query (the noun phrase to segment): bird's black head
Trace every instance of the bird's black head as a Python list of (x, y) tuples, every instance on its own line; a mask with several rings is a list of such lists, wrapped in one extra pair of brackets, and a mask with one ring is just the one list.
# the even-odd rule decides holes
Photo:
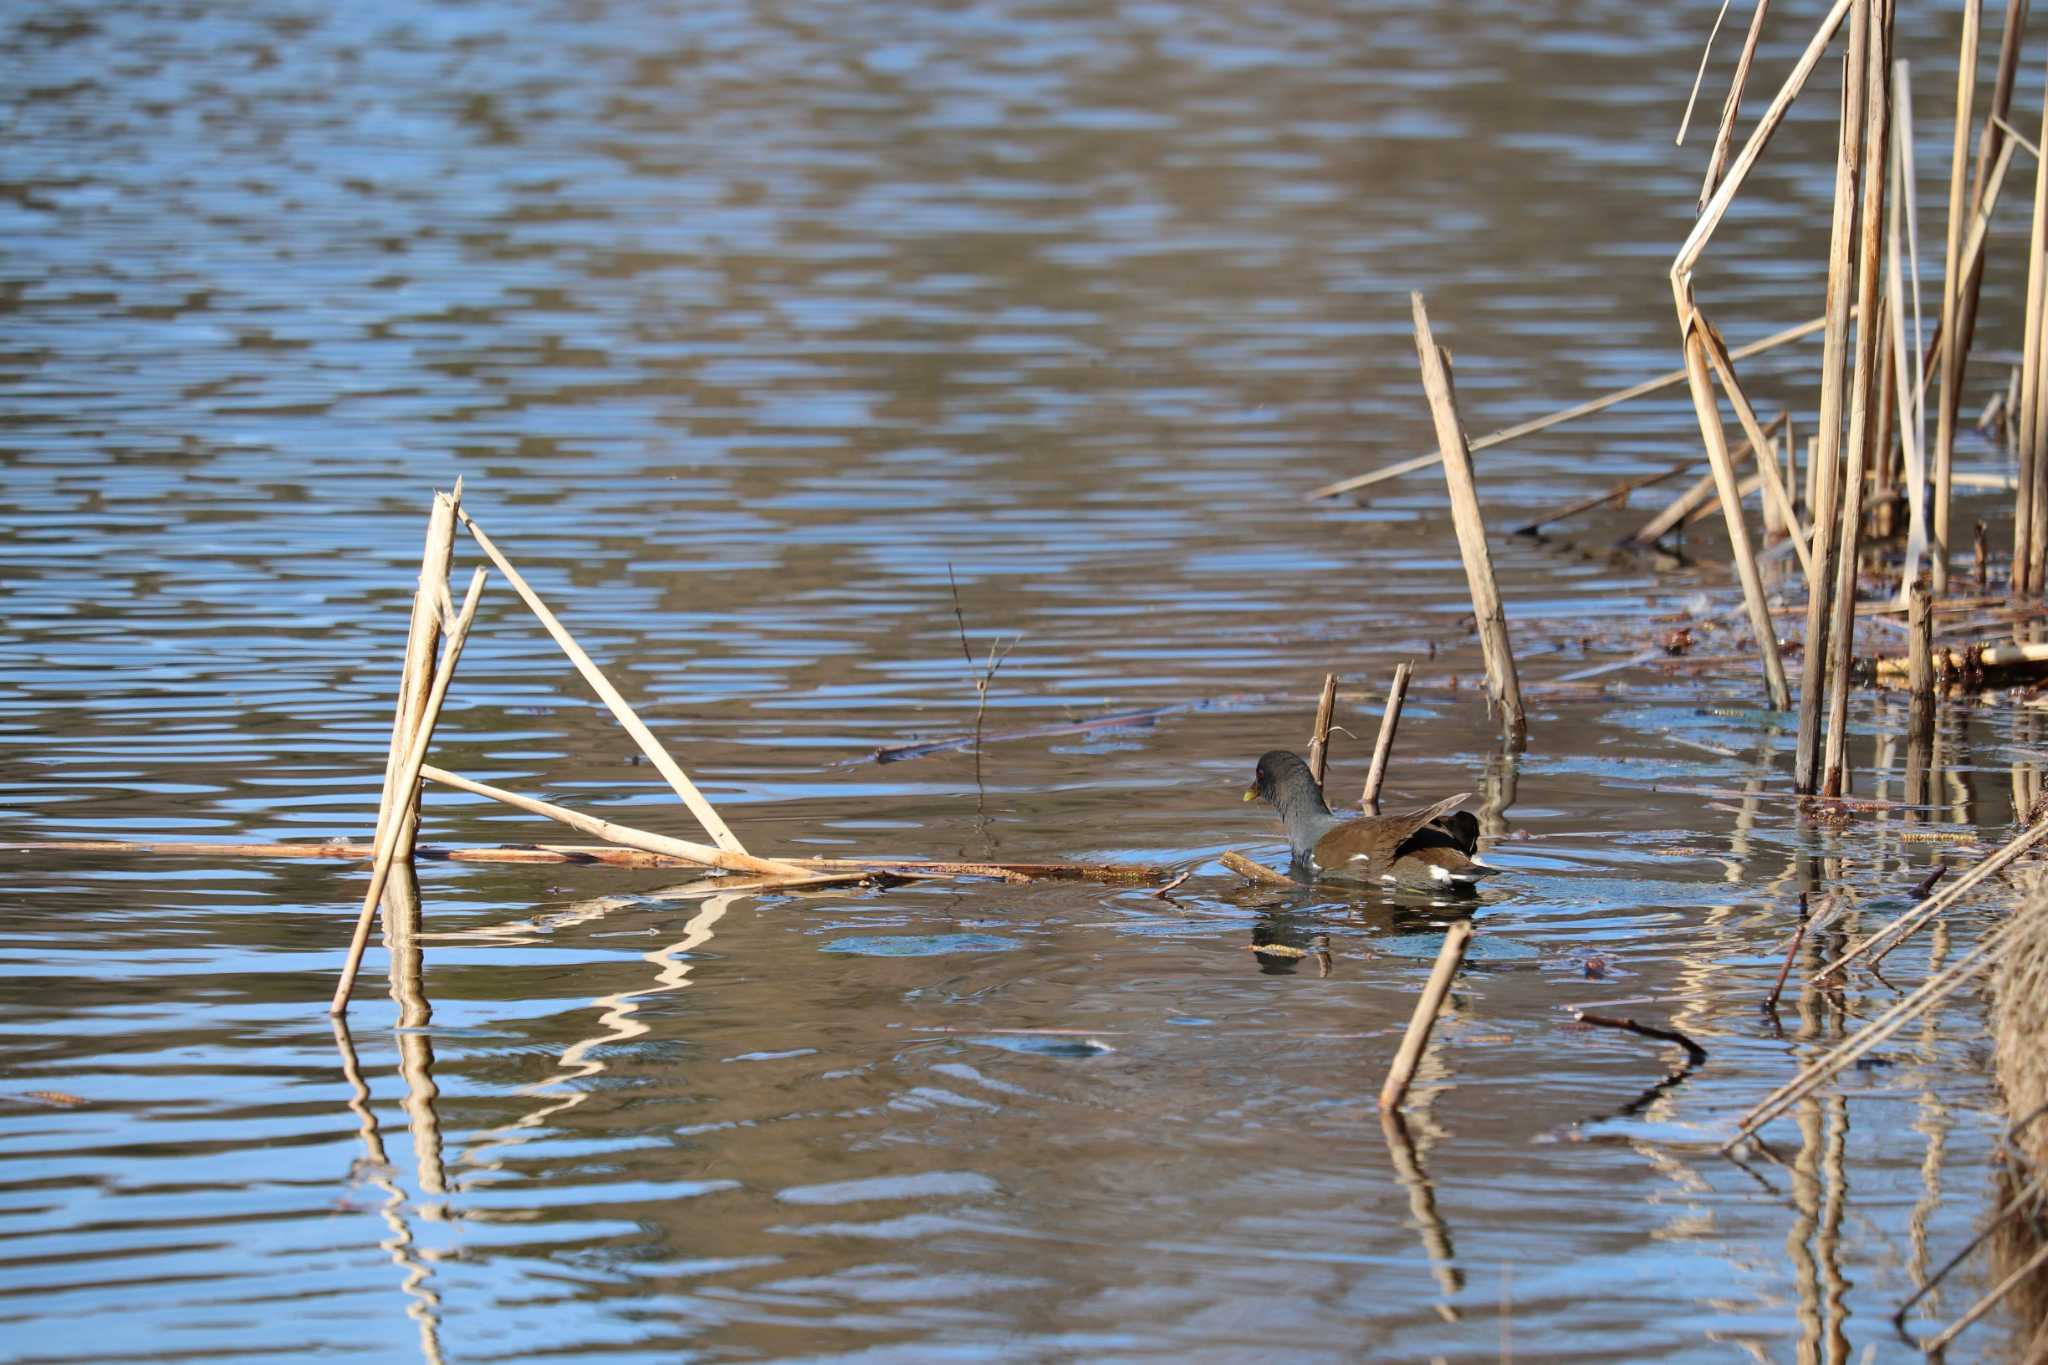
[(1283, 787), (1296, 771), (1306, 772), (1306, 763), (1294, 753), (1283, 750), (1272, 750), (1259, 758), (1253, 782), (1242, 795), (1247, 802), (1260, 798), (1277, 806)]

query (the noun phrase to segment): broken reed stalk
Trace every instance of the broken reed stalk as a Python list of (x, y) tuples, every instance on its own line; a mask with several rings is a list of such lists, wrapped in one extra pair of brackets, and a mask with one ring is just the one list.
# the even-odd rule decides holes
[(1814, 530), (1813, 559), (1815, 567), (1809, 586), (1795, 756), (1795, 789), (1804, 795), (1814, 792), (1821, 748), (1821, 707), (1825, 688), (1830, 589), (1835, 576), (1842, 479), (1841, 435), (1849, 317), (1856, 282), (1852, 254), (1865, 122), (1863, 69), (1869, 37), (1869, 0), (1858, 0), (1850, 26), (1839, 137), (1830, 245), (1817, 445), (1809, 457), (1809, 517)]
[[(1956, 338), (1964, 289), (1961, 265), (1965, 226), (1971, 209), (1966, 200), (1966, 174), (1979, 52), (1982, 0), (1965, 0), (1959, 52), (1950, 190), (1946, 228), (1941, 327), (1944, 338)], [(1933, 591), (1938, 595), (1947, 592), (1953, 453), (1955, 426), (1963, 374), (1964, 348), (1952, 343), (1944, 348), (1938, 404), (1934, 470), (1933, 545)]]
[(1404, 661), (1396, 666), (1383, 713), (1371, 764), (1361, 797), (1361, 805), (1368, 814), (1378, 815), (1380, 811), (1379, 799), (1412, 673), (1412, 663)]
[(1764, 1011), (1775, 1013), (1785, 984), (1799, 948), (1804, 941), (1812, 919), (1807, 913), (1807, 895), (1802, 892), (1800, 897), (1801, 909), (1801, 919), (1787, 947), (1786, 953), (1775, 981), (1763, 1005)]
[[(1946, 659), (1949, 666), (1963, 666), (1973, 670), (1987, 673), (2005, 670), (2024, 670), (2027, 674), (2039, 677), (2042, 664), (2048, 664), (2048, 643), (2006, 643), (1993, 645), (1978, 645), (1964, 651), (1945, 645), (1937, 657), (1937, 668), (1945, 666), (1938, 661)], [(1882, 656), (1876, 660), (1876, 671), (1880, 682), (1895, 685), (1910, 681), (1910, 657)]]
[[(427, 751), (488, 575), (482, 567), (476, 568), (461, 610), (450, 631), (408, 751), (395, 777), (394, 791), (416, 789)], [(380, 831), (372, 876), (329, 1011), (330, 1015), (344, 1015), (365, 948), (374, 915), (397, 854), (399, 841), (388, 831)]]
[(1703, 211), (1718, 185), (1721, 173), (1726, 165), (1742, 97), (1760, 38), (1761, 29), (1769, 7), (1769, 0), (1758, 0), (1756, 5), (1723, 110), (1705, 179), (1698, 199), (1697, 210)]
[(1725, 20), (1731, 0), (1723, 0), (1704, 46), (1693, 86), (1674, 142), (1674, 146), (1682, 146), (1687, 133), (1700, 89), (1703, 85), (1705, 72), (1710, 60), (1712, 47)]
[(1418, 1000), (1388, 1075), (1379, 1094), (1378, 1105), (1381, 1112), (1397, 1111), (1403, 1102), (1438, 1015), (1461, 963), (1473, 931), (1470, 920), (1461, 920), (1450, 926), (1427, 982)]
[[(1693, 399), (1708, 455), (1717, 483), (1733, 556), (1764, 671), (1770, 706), (1781, 711), (1789, 707), (1789, 695), (1776, 635), (1742, 511), (1741, 501), (1709, 371), (1703, 319), (1695, 308), (1687, 320), (1683, 342)], [(1767, 443), (1753, 436), (1760, 467), (1773, 467)]]
[(1847, 793), (1846, 753), (1847, 713), (1862, 516), (1863, 472), (1871, 456), (1873, 389), (1879, 337), (1877, 298), (1883, 241), (1889, 111), (1890, 11), (1887, 5), (1874, 4), (1865, 56), (1863, 161), (1858, 253), (1858, 321), (1836, 550), (1836, 568), (1826, 651), (1816, 654), (1809, 644), (1806, 668), (1828, 674), (1828, 725), (1820, 773), (1819, 794), (1832, 797)]
[(455, 512), (465, 527), (614, 715), (720, 848), (733, 854), (746, 855), (744, 846), (621, 695), (468, 513), (458, 507)]
[(1526, 739), (1527, 723), (1501, 602), (1493, 572), (1467, 446), (1459, 418), (1446, 355), (1433, 340), (1423, 295), (1418, 291), (1411, 294), (1415, 338), (1425, 390), (1433, 416), (1453, 512), (1453, 518), (1470, 589), (1487, 672), (1490, 702), (1498, 707), (1510, 742), (1519, 743)]
[(1876, 953), (1879, 959), (1926, 923), (1955, 904), (1967, 893), (2014, 862), (2048, 836), (2048, 819), (2030, 828), (1956, 879), (1880, 929), (1871, 934), (1816, 971), (1812, 979), (1817, 982), (1844, 969), (1865, 956)]
[(415, 843), (418, 819), (418, 785), (399, 793), (396, 780), (431, 689), (435, 650), (441, 634), (441, 602), (447, 593), (447, 580), (452, 564), (455, 512), (462, 487), (458, 478), (453, 495), (435, 493), (413, 605), (377, 819), (378, 839), (388, 836), (397, 839), (397, 858), (410, 858)]
[(1927, 585), (1915, 581), (1910, 588), (1908, 628), (1909, 652), (1908, 682), (1910, 694), (1911, 721), (1909, 728), (1913, 734), (1922, 734), (1931, 726), (1935, 702), (1932, 648), (1932, 630), (1933, 614)]
[[(1789, 491), (1781, 476), (1769, 434), (1759, 426), (1752, 407), (1740, 385), (1723, 339), (1709, 325), (1702, 328), (1707, 354), (1723, 391), (1728, 398), (1752, 448), (1758, 452), (1756, 463), (1768, 506), (1775, 509), (1776, 518), (1785, 527), (1810, 583), (1815, 570), (1806, 534), (1802, 529)], [(1789, 423), (1789, 416), (1780, 414)]]
[(811, 869), (799, 865), (737, 853), (619, 824), (473, 780), (428, 764), (419, 770), (424, 779), (557, 821), (602, 840), (645, 851), (689, 860), (704, 866), (770, 875), (800, 877), (811, 876)]
[(1219, 855), (1219, 861), (1226, 867), (1254, 884), (1291, 887), (1300, 885), (1291, 878), (1273, 871), (1243, 854), (1233, 851), (1226, 851)]
[(1339, 679), (1333, 672), (1327, 675), (1320, 695), (1307, 756), (1308, 765), (1319, 791), (1324, 785), (1328, 756), (1329, 740)]
[[(1703, 509), (1711, 509), (1716, 499), (1718, 484), (1712, 471), (1696, 481), (1654, 517), (1623, 540), (1624, 545), (1650, 545)], [(1738, 467), (1755, 454), (1755, 446), (1746, 439), (1731, 452), (1731, 461)], [(1789, 427), (1789, 414), (1781, 412), (1761, 429), (1766, 437)]]
[[(1475, 453), (1603, 411), (1633, 399), (1685, 384), (1687, 374), (1682, 368), (1587, 401), (1491, 433), (1468, 442), (1467, 451)], [(1319, 487), (1306, 494), (1305, 501), (1317, 501), (1428, 469), (1440, 461), (1441, 453), (1430, 453)], [(1788, 328), (1735, 349), (1734, 359), (1746, 359), (1821, 331), (1827, 319), (1822, 317)]]

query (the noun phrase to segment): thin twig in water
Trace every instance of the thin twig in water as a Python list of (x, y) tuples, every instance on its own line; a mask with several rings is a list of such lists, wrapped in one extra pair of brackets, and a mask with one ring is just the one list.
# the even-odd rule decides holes
[(1802, 892), (1800, 898), (1800, 922), (1789, 944), (1778, 975), (1763, 1007), (1766, 1012), (1775, 1012), (1792, 964), (1805, 937), (1810, 923), (1806, 894)]
[(1006, 646), (1000, 638), (991, 643), (988, 659), (984, 665), (978, 665), (968, 642), (960, 596), (952, 566), (948, 563), (948, 577), (963, 656), (970, 670), (977, 670), (975, 680), (978, 702), (972, 748), (974, 754), (978, 804), (982, 795), (981, 745), (989, 688), (997, 672), (1022, 635), (1012, 637)]
[(1590, 1025), (1615, 1029), (1677, 1044), (1684, 1048), (1694, 1065), (1704, 1064), (1708, 1056), (1706, 1050), (1684, 1034), (1677, 1031), (1639, 1023), (1633, 1019), (1604, 1015), (1576, 1008), (1573, 1013), (1575, 1021)]

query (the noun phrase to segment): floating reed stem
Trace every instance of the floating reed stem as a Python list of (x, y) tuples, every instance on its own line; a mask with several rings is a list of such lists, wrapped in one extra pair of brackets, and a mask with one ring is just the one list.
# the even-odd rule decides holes
[(685, 859), (704, 866), (776, 876), (809, 877), (812, 870), (803, 866), (733, 852), (627, 826), (473, 780), (427, 764), (419, 772), (425, 779), (556, 821), (603, 840), (644, 851)]
[(1397, 1110), (1402, 1104), (1437, 1017), (1461, 963), (1473, 931), (1469, 920), (1461, 920), (1450, 926), (1429, 978), (1418, 1000), (1390, 1070), (1378, 1098), (1378, 1107), (1383, 1112)]
[[(1475, 453), (1603, 411), (1633, 399), (1676, 387), (1686, 382), (1686, 372), (1682, 368), (1549, 414), (1504, 428), (1468, 442), (1467, 452)], [(1418, 472), (1438, 463), (1442, 455), (1437, 451), (1316, 488), (1306, 495), (1306, 500), (1316, 501)], [(1745, 359), (1822, 331), (1825, 317), (1790, 327), (1735, 349), (1734, 359)]]
[(1821, 710), (1827, 679), (1829, 600), (1836, 574), (1843, 463), (1841, 441), (1849, 314), (1856, 281), (1853, 253), (1855, 217), (1862, 173), (1866, 82), (1863, 77), (1870, 29), (1870, 0), (1858, 0), (1850, 25), (1831, 228), (1817, 445), (1809, 454), (1809, 518), (1814, 529), (1813, 570), (1809, 588), (1795, 755), (1795, 789), (1804, 795), (1815, 792), (1821, 749)]
[[(394, 790), (401, 792), (417, 787), (426, 753), (480, 599), (487, 574), (480, 566), (474, 573), (460, 613), (449, 632), (443, 655), (403, 762), (395, 776)], [(333, 1015), (344, 1015), (365, 948), (372, 920), (400, 845), (394, 831), (380, 831), (372, 876), (329, 1011)]]
[(1413, 291), (1411, 297), (1416, 341), (1425, 391), (1431, 407), (1451, 501), (1454, 522), (1467, 575), (1487, 671), (1490, 701), (1499, 709), (1507, 734), (1516, 743), (1526, 738), (1526, 720), (1502, 605), (1493, 572), (1467, 446), (1459, 419), (1447, 358), (1434, 342), (1422, 293)]
[(1235, 872), (1253, 884), (1290, 887), (1299, 886), (1292, 878), (1273, 871), (1243, 854), (1232, 851), (1226, 851), (1218, 857), (1224, 866)]
[(1376, 815), (1380, 812), (1379, 798), (1386, 774), (1412, 672), (1412, 663), (1405, 661), (1396, 666), (1382, 718), (1368, 775), (1362, 792), (1361, 803), (1367, 813)]
[[(452, 563), (455, 510), (462, 489), (459, 478), (453, 495), (435, 493), (413, 605), (377, 819), (378, 831), (390, 830), (398, 842), (397, 857), (409, 858), (415, 841), (418, 816), (418, 785), (402, 793), (395, 791), (397, 774), (410, 745), (432, 683), (433, 661), (441, 630), (441, 603), (447, 594), (447, 579)], [(397, 817), (390, 814), (394, 801), (400, 806)]]
[[(1709, 372), (1703, 320), (1696, 309), (1687, 321), (1683, 342), (1694, 402), (1707, 452), (1718, 487), (1732, 552), (1762, 663), (1771, 707), (1782, 710), (1789, 706), (1789, 694), (1768, 604), (1742, 512), (1741, 500)], [(1758, 449), (1758, 464), (1768, 469), (1774, 466), (1765, 443), (1757, 436), (1751, 441)]]
[(1308, 765), (1319, 790), (1324, 784), (1327, 765), (1330, 732), (1333, 721), (1338, 679), (1336, 674), (1327, 674), (1320, 696), (1307, 756)]
[(1944, 347), (1938, 403), (1934, 470), (1933, 543), (1933, 591), (1938, 595), (1947, 592), (1953, 453), (1956, 420), (1965, 361), (1965, 347), (1952, 343), (1958, 332), (1964, 285), (1962, 250), (1969, 211), (1966, 174), (1979, 53), (1982, 0), (1965, 0), (1959, 50), (1951, 176), (1946, 232), (1941, 325), (1943, 337), (1952, 342)]
[(465, 527), (614, 715), (720, 848), (731, 853), (746, 855), (744, 846), (621, 695), (473, 519), (458, 507), (456, 512)]
[(1887, 153), (1890, 28), (1887, 8), (1875, 6), (1863, 70), (1865, 117), (1857, 273), (1859, 323), (1857, 329), (1846, 451), (1848, 463), (1840, 488), (1841, 516), (1837, 529), (1836, 568), (1826, 651), (1817, 654), (1809, 642), (1807, 672), (1826, 672), (1828, 684), (1828, 723), (1819, 790), (1825, 797), (1847, 793), (1846, 754), (1847, 713), (1862, 514), (1863, 470), (1871, 456), (1873, 394), (1879, 338), (1877, 298), (1883, 240)]

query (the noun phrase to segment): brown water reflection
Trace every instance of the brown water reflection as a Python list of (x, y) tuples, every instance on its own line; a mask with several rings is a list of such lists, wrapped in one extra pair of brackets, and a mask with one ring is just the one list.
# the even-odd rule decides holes
[[(1761, 1012), (1805, 893), (1853, 893), (1799, 952), (1813, 966), (1901, 907), (1934, 858), (1966, 859), (2040, 791), (2032, 713), (1956, 702), (1915, 745), (1902, 707), (1859, 703), (1858, 790), (1915, 806), (1802, 825), (1783, 799), (1787, 736), (1748, 676), (1629, 669), (1536, 698), (1527, 753), (1503, 753), (1470, 684), (1479, 674), (1440, 486), (1419, 478), (1362, 505), (1303, 505), (1304, 488), (1427, 447), (1405, 291), (1426, 288), (1478, 430), (1672, 366), (1666, 259), (1687, 224), (1703, 149), (1668, 145), (1699, 34), (1649, 6), (1591, 5), (581, 5), (485, 0), (461, 8), (45, 6), (1, 17), (0, 304), (0, 793), (13, 837), (299, 838), (368, 832), (427, 487), (453, 482), (751, 843), (766, 852), (1129, 860), (1193, 872), (1165, 901), (1138, 887), (931, 885), (758, 897), (605, 869), (422, 864), (419, 932), (394, 915), (392, 1001), (364, 998), (338, 1039), (322, 1016), (362, 871), (347, 866), (62, 857), (0, 868), (0, 1329), (16, 1359), (291, 1358), (1473, 1359), (1911, 1358), (1885, 1318), (1972, 1230), (1997, 1126), (1976, 1005), (1961, 1006), (1768, 1133), (1780, 1165), (1711, 1156), (1732, 1115), (1883, 1000), (1883, 984), (1791, 985), (1775, 1022)], [(1240, 888), (1214, 855), (1281, 845), (1235, 797), (1259, 752), (1301, 740), (1324, 672), (1348, 679), (1339, 721), (1366, 736), (1399, 659), (1417, 659), (1389, 801), (1477, 790), (1497, 879), (1476, 907)], [(688, 833), (672, 800), (531, 624), (492, 594), (436, 745), (444, 766), (633, 823)], [(1496, 553), (1528, 683), (1632, 657), (1687, 616), (1702, 654), (1734, 653), (1713, 537), (1678, 558), (1612, 558), (1606, 547), (1650, 513), (1653, 491)], [(1721, 237), (1712, 304), (1736, 344), (1818, 312), (1833, 91), (1820, 88)], [(1511, 525), (1692, 449), (1694, 416), (1671, 394), (1481, 458), (1481, 493)], [(867, 765), (872, 749), (973, 728), (948, 569), (976, 652), (1021, 635), (989, 696), (992, 729), (1201, 701), (1149, 724)], [(1377, 1132), (1372, 1097), (1448, 914), (1475, 914), (1476, 944), (1401, 1127)], [(425, 822), (437, 843), (545, 838), (525, 818), (434, 792)], [(1574, 1004), (1672, 1023), (1711, 1053), (1680, 1085), (1670, 1047), (1567, 1025)], [(1810, 407), (1810, 348), (1744, 370), (1756, 402)], [(1901, 988), (1976, 937), (1982, 908), (1885, 964)], [(1902, 15), (1901, 52), (1943, 56), (1947, 14)], [(1983, 1288), (1969, 1275), (1914, 1309), (1927, 1332)], [(1367, 744), (1339, 735), (1332, 788), (1356, 792)], [(2010, 296), (1994, 295), (1981, 345), (2014, 334)], [(1800, 35), (1792, 15), (1761, 57), (1782, 67)]]

